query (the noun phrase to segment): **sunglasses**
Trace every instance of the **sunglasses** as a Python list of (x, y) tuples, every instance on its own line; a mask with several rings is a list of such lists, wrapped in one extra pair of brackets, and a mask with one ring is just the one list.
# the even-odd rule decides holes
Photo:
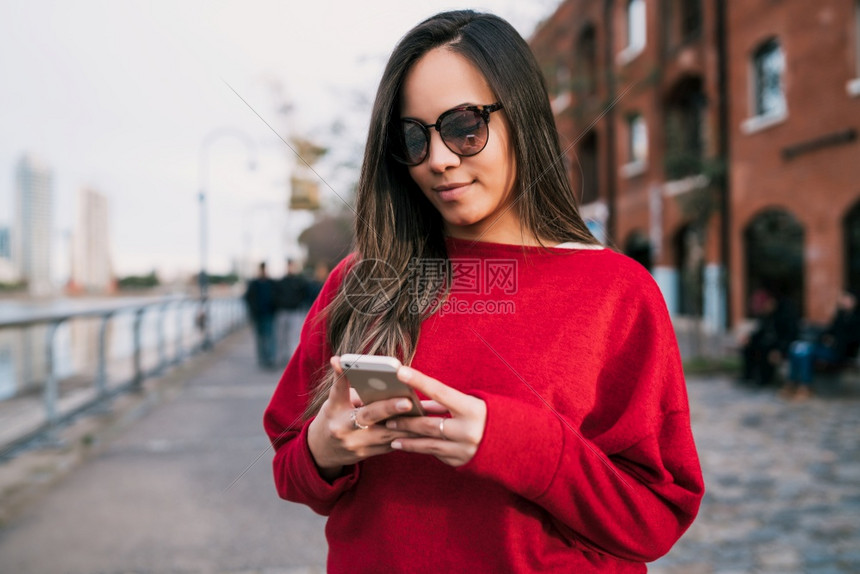
[(392, 156), (395, 160), (408, 166), (414, 166), (423, 162), (428, 155), (430, 144), (430, 128), (435, 128), (439, 133), (443, 142), (448, 149), (459, 156), (464, 157), (476, 155), (486, 147), (489, 136), (488, 126), (490, 114), (503, 108), (501, 102), (490, 105), (480, 106), (462, 106), (451, 109), (442, 113), (434, 124), (424, 124), (415, 119), (409, 118), (400, 119), (400, 130), (395, 129)]

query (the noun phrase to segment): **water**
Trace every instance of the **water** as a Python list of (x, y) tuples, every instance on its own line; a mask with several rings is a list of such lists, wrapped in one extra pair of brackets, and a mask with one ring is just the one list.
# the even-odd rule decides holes
[[(194, 324), (200, 306), (192, 300), (169, 300), (150, 298), (105, 298), (101, 299), (59, 299), (37, 303), (20, 301), (0, 301), (0, 322), (48, 317), (58, 314), (113, 308), (118, 306), (150, 304), (141, 320), (142, 361), (144, 370), (158, 365), (162, 359), (171, 360), (184, 349), (189, 349), (200, 342), (201, 334)], [(48, 376), (48, 323), (25, 327), (0, 327), (0, 400), (38, 390)], [(58, 326), (53, 336), (54, 347), (50, 358), (53, 363), (53, 370), (58, 379), (81, 378), (93, 378), (98, 364), (98, 344), (102, 317), (79, 317), (66, 320)], [(106, 325), (106, 361), (109, 380), (118, 380), (131, 375), (134, 349), (134, 309), (116, 310)], [(226, 319), (224, 311), (213, 308), (212, 319), (214, 329)]]

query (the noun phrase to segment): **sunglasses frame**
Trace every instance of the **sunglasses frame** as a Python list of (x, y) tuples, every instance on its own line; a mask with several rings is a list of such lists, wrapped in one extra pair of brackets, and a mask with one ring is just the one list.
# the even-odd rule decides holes
[[(400, 163), (411, 167), (419, 165), (425, 161), (429, 154), (430, 143), (431, 139), (430, 128), (434, 128), (441, 135), (441, 124), (446, 117), (456, 112), (469, 111), (477, 113), (483, 120), (486, 128), (488, 127), (490, 116), (493, 112), (503, 109), (503, 105), (499, 102), (493, 104), (480, 106), (470, 105), (459, 106), (448, 110), (444, 112), (438, 117), (436, 122), (431, 124), (425, 124), (414, 118), (401, 118), (400, 124), (407, 123), (417, 124), (421, 129), (425, 137), (426, 144), (424, 149), (424, 153), (420, 160), (416, 162), (410, 162), (400, 157), (395, 153), (391, 154), (394, 159)], [(486, 140), (481, 148), (473, 153), (464, 154), (452, 149), (443, 136), (442, 141), (449, 150), (460, 157), (470, 157), (478, 154), (485, 148), (489, 140), (489, 131), (488, 131)]]

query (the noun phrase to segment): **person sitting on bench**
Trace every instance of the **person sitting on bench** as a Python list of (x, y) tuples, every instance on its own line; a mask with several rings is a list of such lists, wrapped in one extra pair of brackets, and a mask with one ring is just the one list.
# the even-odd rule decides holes
[(789, 348), (789, 377), (782, 394), (799, 398), (808, 398), (811, 394), (811, 386), (815, 367), (833, 368), (842, 366), (847, 359), (855, 355), (860, 341), (860, 316), (857, 309), (857, 298), (855, 294), (843, 291), (838, 298), (836, 312), (830, 323), (815, 341), (794, 341)]

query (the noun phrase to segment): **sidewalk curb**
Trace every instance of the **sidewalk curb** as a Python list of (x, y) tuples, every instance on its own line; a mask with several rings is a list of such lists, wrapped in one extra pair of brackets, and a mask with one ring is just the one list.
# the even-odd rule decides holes
[(109, 412), (83, 415), (59, 432), (59, 446), (45, 447), (30, 449), (5, 462), (0, 463), (0, 528), (5, 527), (26, 507), (81, 464), (103, 452), (112, 440), (157, 407), (170, 402), (181, 393), (186, 382), (207, 369), (244, 336), (245, 327), (217, 342), (211, 352), (194, 356), (184, 363), (173, 368), (164, 375), (143, 381), (141, 391), (125, 393), (115, 398), (109, 406)]

